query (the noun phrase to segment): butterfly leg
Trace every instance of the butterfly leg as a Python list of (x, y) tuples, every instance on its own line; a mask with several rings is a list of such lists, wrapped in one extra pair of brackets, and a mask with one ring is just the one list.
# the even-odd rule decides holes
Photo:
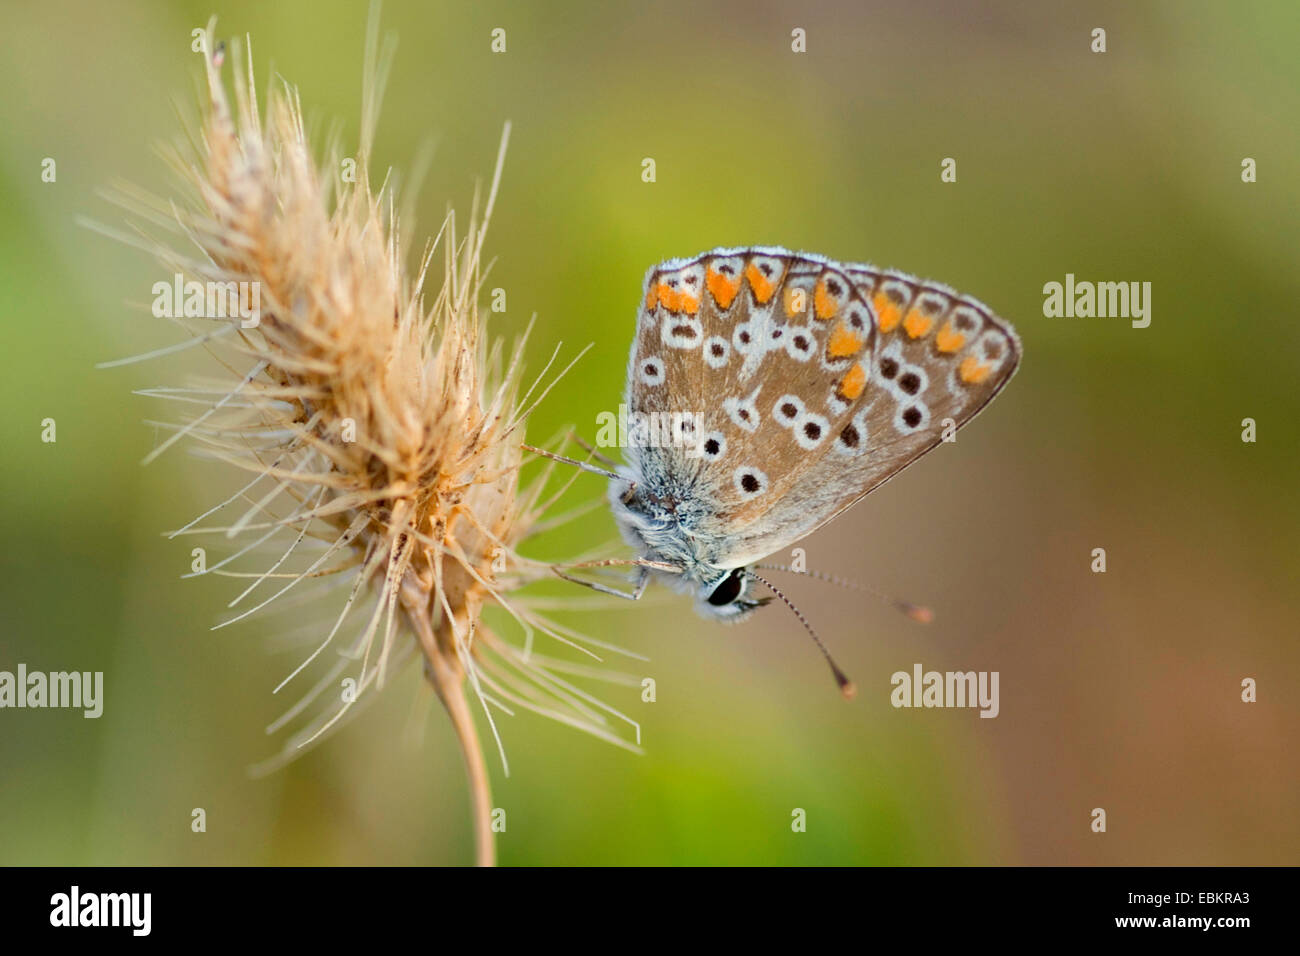
[(643, 595), (649, 582), (649, 568), (643, 565), (639, 571), (635, 589), (631, 592), (622, 591), (599, 583), (587, 581), (564, 573), (556, 567), (551, 567), (555, 574), (564, 580), (587, 587), (599, 592), (628, 600), (639, 600)]
[(595, 581), (585, 581), (572, 575), (567, 575), (557, 567), (551, 565), (551, 571), (565, 580), (602, 593), (622, 598), (626, 601), (640, 601), (642, 594), (646, 594), (646, 585), (650, 583), (650, 568), (657, 567), (661, 570), (681, 571), (674, 565), (637, 558), (636, 561), (591, 561), (580, 564), (568, 564), (564, 567), (607, 567), (613, 564), (635, 564), (639, 568), (636, 588), (633, 592), (620, 591), (605, 584), (599, 584)]

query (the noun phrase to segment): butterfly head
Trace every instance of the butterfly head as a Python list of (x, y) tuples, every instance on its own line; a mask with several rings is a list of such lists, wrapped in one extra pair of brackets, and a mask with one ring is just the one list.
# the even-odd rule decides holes
[(616, 520), (627, 542), (660, 567), (641, 566), (665, 577), (676, 589), (694, 592), (699, 613), (730, 623), (737, 623), (774, 599), (750, 597), (751, 585), (762, 584), (787, 606), (821, 649), (844, 696), (851, 699), (856, 688), (834, 661), (807, 620), (777, 586), (744, 565), (721, 568), (698, 531), (698, 500), (693, 508), (691, 495), (666, 494), (667, 485), (651, 470), (654, 479), (647, 488), (646, 471), (626, 466), (611, 476), (610, 500)]
[(647, 483), (637, 471), (623, 468), (619, 480), (610, 483), (610, 503), (624, 539), (648, 559), (681, 568), (678, 573), (656, 571), (670, 586), (694, 595), (697, 610), (701, 615), (736, 623), (772, 599), (753, 597), (754, 580), (744, 567), (726, 568), (714, 565), (706, 543), (695, 531), (698, 507), (685, 494), (678, 498), (663, 492), (656, 482)]

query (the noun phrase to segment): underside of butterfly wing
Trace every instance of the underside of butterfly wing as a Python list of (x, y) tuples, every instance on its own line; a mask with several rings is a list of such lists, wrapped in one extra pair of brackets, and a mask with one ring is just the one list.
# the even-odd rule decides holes
[(737, 567), (780, 549), (812, 531), (913, 462), (971, 419), (1007, 383), (1019, 360), (1020, 344), (1011, 328), (980, 303), (937, 284), (921, 282), (904, 275), (769, 247), (714, 251), (689, 260), (673, 260), (649, 271), (629, 370), (628, 407), (658, 425), (649, 434), (668, 440), (628, 449), (629, 462), (642, 478), (643, 492), (674, 517), (700, 559), (718, 567)]

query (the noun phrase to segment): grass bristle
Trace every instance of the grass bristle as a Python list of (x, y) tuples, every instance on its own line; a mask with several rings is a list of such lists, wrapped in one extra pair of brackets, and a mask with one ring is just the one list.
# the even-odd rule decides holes
[[(273, 85), (261, 116), (247, 46), (218, 44), (209, 24), (202, 134), (170, 157), (187, 185), (188, 202), (162, 202), (125, 190), (118, 198), (137, 218), (172, 231), (173, 239), (131, 240), (153, 252), (168, 270), (201, 283), (257, 283), (261, 319), (249, 328), (237, 318), (181, 318), (193, 339), (143, 356), (154, 359), (191, 344), (209, 351), (226, 379), (145, 391), (195, 413), (162, 440), (149, 461), (185, 437), (204, 455), (248, 472), (248, 480), (228, 499), (176, 532), (236, 539), (238, 550), (206, 572), (243, 578), (224, 625), (290, 604), (294, 631), (304, 612), (335, 602), (311, 653), (275, 690), (305, 687), (271, 732), (296, 726), (272, 768), (324, 738), (401, 665), (419, 656), (460, 737), (472, 785), (479, 862), (492, 862), (487, 775), (464, 688), (469, 687), (502, 751), (493, 714), (532, 710), (635, 750), (636, 725), (570, 681), (570, 676), (635, 682), (630, 675), (609, 674), (533, 651), (538, 633), (600, 660), (593, 643), (508, 596), (547, 568), (517, 553), (551, 502), (550, 469), (521, 490), (521, 444), (528, 411), (553, 381), (520, 392), (522, 340), (509, 352), (485, 337), (478, 306), (485, 230), (495, 201), (509, 125), (482, 211), (477, 202), (462, 235), (451, 212), (409, 276), (391, 188), (372, 189), (369, 155), (388, 60), (373, 16), (367, 36), (364, 108), (354, 177), (336, 150), (317, 166), (305, 133), (298, 93), (284, 82)], [(487, 628), (481, 611), (492, 603), (505, 609), (520, 627), (516, 644)], [(274, 547), (271, 564), (249, 572), (235, 560)], [(443, 282), (426, 295), (425, 277), (439, 261)], [(222, 67), (233, 69), (233, 99), (227, 96)], [(356, 682), (353, 696), (338, 693), (347, 676)]]

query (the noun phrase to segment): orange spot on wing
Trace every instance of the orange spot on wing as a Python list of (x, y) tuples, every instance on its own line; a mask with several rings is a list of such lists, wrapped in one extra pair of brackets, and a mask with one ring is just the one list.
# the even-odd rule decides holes
[(765, 277), (755, 264), (751, 262), (746, 266), (745, 276), (749, 282), (754, 294), (755, 301), (760, 304), (766, 304), (773, 296), (775, 289), (775, 282)]
[(951, 322), (946, 322), (937, 334), (935, 341), (936, 348), (943, 353), (951, 353), (960, 349), (966, 340), (966, 336), (954, 330)]
[(675, 290), (665, 283), (659, 283), (657, 290), (658, 301), (672, 313), (685, 313), (693, 315), (697, 313), (699, 308), (699, 298), (684, 291)]
[(877, 322), (879, 330), (884, 333), (892, 332), (897, 326), (901, 317), (901, 313), (897, 305), (887, 296), (883, 292), (875, 295), (873, 299), (873, 304), (877, 314)]
[(706, 272), (706, 282), (708, 290), (722, 310), (729, 309), (740, 289), (741, 281), (739, 277), (728, 277), (711, 269)]
[(912, 339), (919, 338), (927, 334), (933, 325), (933, 320), (922, 315), (917, 310), (913, 309), (908, 314), (903, 323), (904, 328)]
[(827, 320), (834, 316), (839, 306), (838, 300), (827, 291), (825, 278), (818, 282), (814, 299), (815, 315), (818, 320)]
[(840, 397), (846, 401), (854, 401), (861, 395), (865, 388), (867, 379), (866, 373), (861, 363), (855, 363), (849, 371), (840, 382), (837, 390)]
[(962, 382), (969, 384), (978, 384), (985, 380), (993, 366), (980, 364), (974, 356), (969, 356), (962, 361), (959, 370), (959, 374)]
[(863, 346), (863, 340), (841, 322), (835, 328), (831, 334), (827, 344), (827, 355), (831, 358), (846, 358), (857, 354)]
[(789, 317), (793, 317), (807, 311), (807, 290), (791, 285), (787, 285), (783, 293), (785, 313)]

